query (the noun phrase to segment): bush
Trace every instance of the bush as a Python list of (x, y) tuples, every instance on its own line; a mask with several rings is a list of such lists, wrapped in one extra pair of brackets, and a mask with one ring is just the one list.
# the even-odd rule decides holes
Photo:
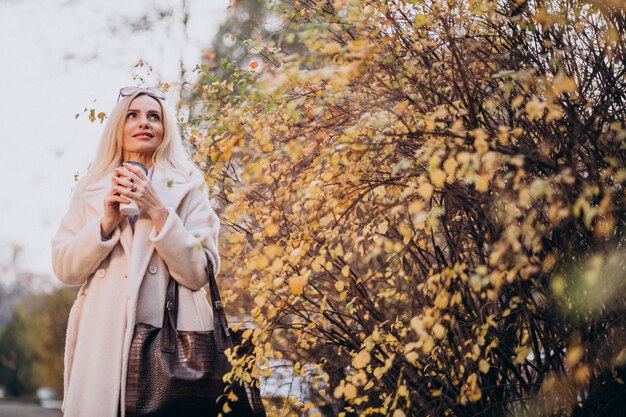
[[(279, 408), (295, 415), (473, 416), (478, 415), (619, 415), (626, 402), (624, 383), (624, 219), (626, 72), (624, 33), (626, 16), (621, 3), (574, 0), (520, 1), (302, 1), (274, 4), (288, 29), (272, 43), (253, 38), (247, 45), (260, 64), (234, 70), (225, 81), (202, 69), (194, 90), (199, 117), (189, 125), (197, 157), (223, 209), (225, 274), (231, 274), (233, 294), (250, 302), (241, 304), (258, 328), (252, 333), (260, 375), (269, 375), (273, 361), (289, 361), (294, 376), (308, 380), (311, 392), (301, 398), (286, 398)], [(301, 53), (285, 53), (294, 44), (305, 47)]]

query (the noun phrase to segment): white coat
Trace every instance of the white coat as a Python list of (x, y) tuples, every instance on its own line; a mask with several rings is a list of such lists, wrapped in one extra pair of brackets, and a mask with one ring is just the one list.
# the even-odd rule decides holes
[(69, 209), (52, 241), (54, 273), (67, 286), (83, 285), (71, 310), (66, 337), (63, 408), (65, 417), (116, 417), (120, 402), (123, 417), (128, 355), (135, 323), (144, 322), (161, 328), (166, 288), (170, 274), (179, 284), (179, 303), (178, 326), (180, 330), (213, 330), (212, 314), (203, 287), (207, 284), (205, 252), (212, 262), (216, 275), (220, 267), (218, 244), (219, 220), (211, 206), (206, 192), (201, 190), (200, 181), (192, 181), (172, 171), (166, 172), (155, 166), (152, 182), (154, 189), (170, 213), (161, 231), (157, 234), (150, 218), (144, 213), (140, 214), (133, 230), (127, 218), (116, 228), (110, 240), (102, 241), (100, 231), (104, 198), (111, 185), (112, 172), (72, 196)]

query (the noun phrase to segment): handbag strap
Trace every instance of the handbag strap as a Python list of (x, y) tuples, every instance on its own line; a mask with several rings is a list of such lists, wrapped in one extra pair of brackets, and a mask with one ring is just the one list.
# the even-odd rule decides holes
[[(223, 306), (222, 299), (218, 288), (213, 269), (213, 265), (207, 254), (207, 263), (205, 268), (208, 278), (209, 289), (212, 302), (211, 306), (213, 315), (214, 327), (214, 331), (217, 347), (220, 352), (233, 347), (233, 343), (231, 335)], [(166, 292), (165, 305), (162, 325), (163, 333), (163, 339), (162, 352), (173, 353), (176, 351), (177, 317), (178, 315), (178, 302), (179, 298), (178, 284), (173, 277), (170, 276)]]
[(176, 281), (170, 276), (166, 292), (163, 320), (162, 324), (163, 338), (162, 352), (171, 353), (175, 353), (176, 349), (177, 320), (178, 312), (178, 286)]

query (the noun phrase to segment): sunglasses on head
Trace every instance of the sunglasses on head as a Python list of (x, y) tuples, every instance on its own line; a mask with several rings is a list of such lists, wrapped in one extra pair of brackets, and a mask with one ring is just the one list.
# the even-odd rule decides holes
[(158, 88), (148, 87), (150, 88), (145, 88), (134, 86), (125, 87), (120, 89), (117, 101), (119, 101), (123, 97), (131, 96), (137, 93), (141, 92), (151, 96), (153, 98), (165, 100), (166, 98), (165, 93), (162, 89)]

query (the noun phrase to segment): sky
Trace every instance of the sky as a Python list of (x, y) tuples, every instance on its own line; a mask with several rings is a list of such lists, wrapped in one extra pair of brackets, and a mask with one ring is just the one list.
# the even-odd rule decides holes
[[(228, 0), (186, 0), (190, 15), (187, 31), (182, 26), (183, 0), (0, 0), (0, 168), (0, 267), (10, 264), (15, 244), (23, 247), (16, 268), (48, 276), (53, 280), (50, 241), (68, 207), (75, 174), (84, 174), (95, 152), (104, 124), (90, 122), (84, 110), (94, 108), (108, 113), (116, 103), (120, 87), (140, 84), (136, 76), (143, 77), (147, 86), (163, 82), (176, 83), (180, 77), (181, 61), (190, 78), (203, 49), (209, 48), (219, 26), (227, 17)], [(147, 66), (135, 67), (140, 60), (152, 66), (153, 71), (147, 74)], [(12, 276), (0, 273), (0, 280), (10, 281)]]

